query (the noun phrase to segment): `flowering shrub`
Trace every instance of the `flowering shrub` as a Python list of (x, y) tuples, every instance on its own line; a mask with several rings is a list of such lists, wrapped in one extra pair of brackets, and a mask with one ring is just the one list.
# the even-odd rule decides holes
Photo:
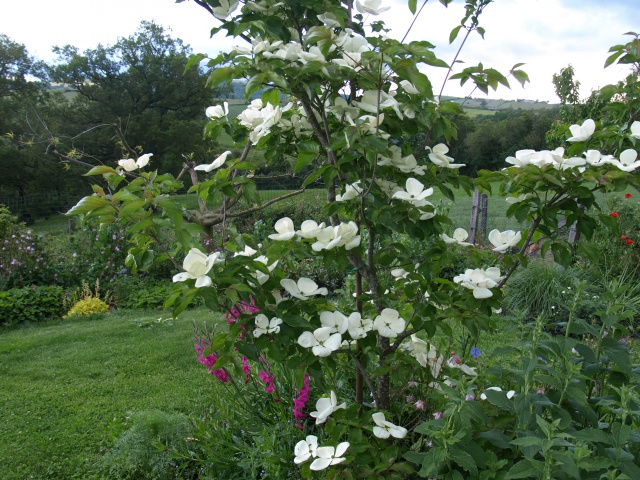
[[(304, 185), (322, 179), (327, 189), (324, 221), (278, 218), (261, 246), (249, 235), (231, 234), (222, 251), (205, 252), (198, 244), (205, 222), (181, 208), (170, 196), (177, 186), (174, 178), (141, 168), (123, 178), (122, 167), (96, 166), (90, 174), (102, 175), (116, 193), (97, 188), (69, 212), (129, 226), (133, 237), (126, 264), (141, 270), (170, 258), (179, 272), (172, 277), (176, 288), (167, 301), (177, 315), (197, 297), (212, 310), (229, 313), (228, 324), (196, 341), (197, 358), (210, 370), (219, 389), (234, 389), (233, 407), (245, 412), (244, 424), (281, 425), (296, 441), (278, 460), (298, 469), (303, 478), (487, 478), (621, 478), (638, 476), (637, 381), (625, 344), (618, 341), (629, 313), (612, 292), (594, 318), (582, 319), (573, 314), (559, 323), (564, 335), (550, 338), (538, 322), (522, 329), (522, 341), (514, 347), (522, 365), (480, 375), (469, 352), (480, 332), (493, 329), (492, 311), (501, 308), (502, 289), (537, 238), (546, 237), (540, 251), (565, 267), (573, 261), (575, 250), (560, 234), (557, 223), (564, 217), (588, 240), (597, 226), (588, 210), (596, 205), (595, 192), (620, 190), (637, 183), (636, 123), (603, 126), (593, 119), (566, 129), (568, 146), (550, 151), (519, 150), (502, 171), (481, 173), (475, 183), (461, 174), (445, 143), (457, 134), (451, 119), (462, 108), (437, 96), (422, 66), (445, 68), (452, 79), (472, 83), (482, 91), (510, 83), (504, 74), (479, 64), (453, 74), (453, 66), (436, 57), (427, 41), (400, 42), (384, 35), (381, 0), (351, 1), (262, 2), (201, 4), (223, 22), (217, 30), (252, 41), (209, 60), (211, 85), (247, 77), (246, 96), (261, 89), (265, 92), (234, 120), (228, 118), (224, 107), (211, 109), (205, 133), (214, 138), (224, 131), (245, 148), (239, 159), (229, 152), (191, 168), (191, 174), (205, 179), (193, 185), (202, 202), (219, 195), (224, 206), (258, 200), (247, 152), (261, 148), (267, 161), (284, 155), (295, 159), (294, 172), (310, 171)], [(436, 188), (453, 200), (452, 187), (469, 192), (475, 187), (488, 191), (495, 188), (511, 200), (507, 214), (529, 225), (524, 231), (490, 232), (491, 249), (475, 248), (459, 230), (448, 242), (441, 234), (451, 231), (450, 218), (428, 199)], [(334, 303), (332, 291), (290, 267), (296, 260), (310, 258), (355, 273), (356, 297), (349, 302)], [(461, 24), (452, 31), (451, 38), (483, 31), (478, 22), (489, 1), (467, 0)], [(169, 225), (177, 235), (175, 245), (160, 253), (155, 242)], [(464, 327), (472, 337), (460, 352), (452, 351), (456, 328)], [(632, 120), (640, 105), (633, 92), (618, 98)], [(508, 74), (523, 84), (527, 78), (517, 64)], [(425, 243), (422, 250), (409, 249), (399, 238)], [(424, 145), (412, 149), (409, 138), (424, 133)], [(462, 247), (466, 266), (452, 273)], [(316, 411), (301, 412), (301, 394)], [(265, 404), (277, 416), (277, 422), (261, 413)], [(204, 445), (216, 444), (203, 426)], [(615, 219), (603, 213), (599, 220), (609, 226)], [(417, 14), (417, 1), (408, 1), (411, 14)], [(405, 390), (417, 383), (419, 398)], [(220, 223), (233, 213), (221, 210)]]

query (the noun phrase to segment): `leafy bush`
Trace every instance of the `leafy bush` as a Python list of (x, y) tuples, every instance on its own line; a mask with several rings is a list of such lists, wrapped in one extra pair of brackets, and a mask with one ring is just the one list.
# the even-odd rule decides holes
[(65, 316), (64, 318), (67, 318), (75, 316), (87, 316), (105, 313), (109, 311), (109, 306), (105, 302), (98, 298), (94, 297), (90, 297), (77, 301)]
[(128, 480), (150, 479), (159, 480), (186, 478), (184, 470), (179, 470), (176, 462), (167, 448), (177, 448), (185, 446), (190, 436), (191, 426), (186, 416), (176, 413), (169, 413), (158, 411), (142, 411), (131, 414), (132, 426), (117, 441), (112, 449), (105, 455), (100, 464), (100, 470), (111, 479)]
[(164, 302), (171, 292), (171, 283), (165, 280), (161, 281), (149, 276), (138, 276), (137, 275), (118, 275), (110, 285), (112, 289), (112, 301), (117, 307), (130, 309), (145, 308), (162, 308)]
[(29, 322), (36, 322), (60, 318), (64, 312), (64, 291), (62, 287), (56, 286), (47, 286), (35, 287), (16, 289), (0, 292), (0, 323), (6, 326)]

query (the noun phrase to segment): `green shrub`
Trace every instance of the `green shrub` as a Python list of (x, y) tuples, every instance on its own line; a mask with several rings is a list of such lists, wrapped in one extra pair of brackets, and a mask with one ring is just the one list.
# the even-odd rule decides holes
[(43, 287), (31, 287), (11, 290), (0, 292), (0, 324), (7, 326), (28, 322), (37, 322), (52, 319), (58, 319), (64, 314), (64, 291), (62, 287), (54, 286), (45, 286)]
[(171, 289), (171, 283), (167, 281), (161, 281), (152, 277), (148, 277), (123, 275), (118, 275), (110, 285), (112, 289), (112, 302), (119, 308), (135, 309), (142, 308), (146, 309), (151, 308), (162, 308), (165, 300), (169, 296)]
[(178, 464), (168, 449), (184, 448), (190, 436), (191, 426), (186, 416), (176, 413), (167, 413), (159, 411), (143, 411), (132, 414), (131, 418), (133, 425), (116, 442), (114, 446), (105, 456), (100, 463), (100, 471), (110, 479), (129, 480), (149, 479), (158, 480), (164, 480), (182, 478), (190, 478), (183, 469), (178, 470)]

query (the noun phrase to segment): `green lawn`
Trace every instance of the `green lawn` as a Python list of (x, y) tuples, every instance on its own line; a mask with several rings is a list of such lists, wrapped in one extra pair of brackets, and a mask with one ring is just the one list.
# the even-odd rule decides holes
[(147, 311), (114, 312), (98, 320), (57, 321), (10, 330), (0, 330), (0, 475), (3, 480), (90, 478), (95, 464), (129, 426), (128, 419), (129, 411), (156, 410), (189, 414), (196, 411), (203, 398), (210, 393), (206, 369), (197, 363), (193, 345), (193, 319), (211, 319), (211, 315), (203, 310), (186, 311), (178, 321), (154, 323), (159, 317), (168, 318), (166, 313)]

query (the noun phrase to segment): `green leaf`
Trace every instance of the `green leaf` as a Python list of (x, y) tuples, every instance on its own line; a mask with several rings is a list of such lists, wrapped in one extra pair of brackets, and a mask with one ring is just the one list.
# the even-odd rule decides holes
[(137, 199), (132, 201), (125, 203), (120, 210), (120, 217), (140, 212), (142, 208), (146, 203), (143, 199)]
[(73, 207), (65, 215), (77, 215), (87, 213), (102, 207), (109, 206), (111, 205), (105, 198), (96, 196), (87, 196), (82, 199)]
[(185, 67), (184, 72), (185, 73), (194, 66), (199, 64), (203, 59), (207, 58), (209, 57), (205, 54), (201, 53), (196, 53), (198, 54), (193, 54), (190, 56), (188, 61)]
[(477, 468), (476, 463), (471, 455), (464, 450), (462, 446), (458, 448), (451, 448), (448, 452), (449, 457), (457, 464), (473, 475), (477, 475)]
[(318, 158), (318, 154), (314, 153), (307, 153), (301, 152), (298, 156), (298, 158), (294, 167), (294, 173), (296, 173), (308, 166), (312, 164), (315, 159)]
[(410, 10), (413, 15), (415, 15), (417, 10), (417, 0), (409, 0), (408, 5)]
[(207, 80), (206, 86), (213, 88), (217, 86), (223, 82), (230, 82), (233, 78), (235, 67), (222, 67), (214, 70), (209, 76)]
[(459, 25), (453, 29), (452, 30), (450, 33), (449, 38), (449, 43), (451, 44), (454, 42), (458, 35), (460, 30), (462, 27), (462, 25)]
[(523, 460), (513, 465), (505, 477), (504, 476), (505, 480), (514, 479), (530, 478), (531, 477), (539, 478), (542, 466), (541, 462), (532, 460)]
[(86, 176), (99, 175), (109, 173), (113, 173), (117, 174), (117, 171), (113, 168), (108, 166), (102, 165), (98, 166), (95, 166), (85, 174), (83, 175)]
[(273, 89), (268, 89), (263, 92), (261, 99), (264, 105), (268, 103), (272, 104), (274, 107), (279, 105), (280, 101), (280, 91), (272, 88)]

